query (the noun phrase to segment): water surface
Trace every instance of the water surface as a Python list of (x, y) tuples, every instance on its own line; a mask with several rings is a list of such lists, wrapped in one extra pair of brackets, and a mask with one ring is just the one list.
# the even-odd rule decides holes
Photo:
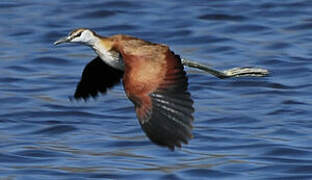
[[(312, 30), (312, 2), (308, 0), (261, 1), (235, 0), (159, 1), (136, 0), (78, 1), (69, 0), (43, 1), (35, 0), (5, 1), (0, 2), (0, 128), (0, 179), (162, 179), (312, 179), (312, 127), (311, 114)], [(208, 64), (219, 70), (240, 66), (256, 66), (271, 70), (271, 76), (263, 78), (242, 78), (221, 80), (204, 73), (187, 68), (189, 80), (189, 89), (195, 102), (194, 139), (187, 145), (173, 152), (155, 145), (148, 140), (138, 124), (132, 103), (127, 99), (121, 84), (96, 100), (71, 102), (68, 97), (72, 96), (83, 68), (96, 55), (87, 47), (72, 45), (53, 47), (53, 41), (67, 34), (72, 28), (88, 27), (103, 35), (110, 35), (120, 33), (132, 35), (155, 42), (169, 44), (172, 50), (184, 57)]]

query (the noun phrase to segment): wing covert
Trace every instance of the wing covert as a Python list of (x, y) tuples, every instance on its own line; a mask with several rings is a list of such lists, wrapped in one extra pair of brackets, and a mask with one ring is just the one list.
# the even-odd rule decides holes
[(131, 91), (128, 95), (129, 99), (135, 104), (136, 111), (139, 122), (142, 128), (151, 141), (159, 145), (167, 147), (172, 150), (176, 147), (181, 147), (182, 143), (188, 144), (188, 140), (192, 138), (192, 130), (193, 114), (194, 110), (193, 105), (193, 101), (190, 94), (187, 89), (188, 85), (188, 80), (183, 66), (179, 57), (172, 52), (170, 52), (166, 59), (167, 63), (162, 70), (165, 71), (164, 76), (158, 76), (163, 78), (162, 79), (154, 82), (160, 82), (156, 85), (149, 85), (150, 82), (145, 83), (145, 86), (157, 86), (156, 88), (147, 94), (131, 94)]

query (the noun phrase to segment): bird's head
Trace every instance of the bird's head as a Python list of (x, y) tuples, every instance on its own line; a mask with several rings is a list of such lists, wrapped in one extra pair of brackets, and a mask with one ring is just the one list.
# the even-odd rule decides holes
[(69, 35), (58, 40), (54, 42), (54, 45), (56, 45), (64, 43), (80, 43), (91, 47), (97, 54), (101, 59), (111, 66), (120, 70), (124, 70), (124, 66), (120, 53), (112, 49), (113, 44), (110, 38), (103, 37), (98, 35), (93, 31), (89, 29), (85, 28), (78, 28), (80, 29), (76, 29), (69, 33)]
[(69, 33), (69, 35), (58, 40), (54, 42), (54, 45), (56, 45), (64, 43), (81, 43), (86, 45), (93, 46), (95, 42), (96, 42), (98, 38), (96, 34), (92, 30), (84, 28), (78, 28), (80, 29), (76, 29)]

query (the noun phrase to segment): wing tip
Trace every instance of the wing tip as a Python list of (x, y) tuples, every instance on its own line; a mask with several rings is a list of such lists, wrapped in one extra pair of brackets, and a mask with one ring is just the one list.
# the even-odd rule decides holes
[[(189, 140), (193, 139), (192, 131), (193, 127), (192, 123), (194, 120), (193, 111), (194, 113), (193, 102), (189, 94), (185, 93), (176, 95), (156, 92), (149, 95), (152, 99), (151, 108), (145, 108), (146, 106), (141, 106), (141, 110), (148, 109), (141, 114), (140, 115), (137, 113), (139, 121), (142, 127), (146, 134), (152, 142), (156, 144), (164, 147), (168, 147), (172, 151), (174, 151), (176, 147), (181, 148), (183, 144), (188, 144)], [(148, 116), (142, 116), (147, 114), (148, 112)]]
[(142, 124), (141, 124), (143, 129), (146, 133), (150, 140), (155, 144), (163, 147), (167, 147), (169, 150), (174, 151), (176, 147), (181, 149), (183, 144), (187, 145), (192, 138), (194, 137), (191, 131), (192, 131), (192, 126), (188, 126), (183, 128), (179, 127), (177, 127), (176, 131), (172, 130), (166, 132), (166, 130), (164, 126), (163, 125), (165, 124), (159, 124), (155, 125), (149, 121)]
[(175, 143), (165, 145), (161, 145), (161, 146), (165, 146), (168, 147), (169, 150), (174, 151), (175, 151), (176, 147), (177, 148), (181, 149), (183, 144), (186, 145), (188, 145), (189, 141), (189, 140), (193, 139), (193, 135), (191, 133), (191, 136), (186, 140), (181, 139), (180, 141), (176, 141)]

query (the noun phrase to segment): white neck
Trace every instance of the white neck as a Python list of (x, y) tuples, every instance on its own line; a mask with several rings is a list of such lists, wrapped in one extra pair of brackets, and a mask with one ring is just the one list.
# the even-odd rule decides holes
[(114, 51), (107, 51), (105, 47), (101, 41), (97, 36), (96, 39), (92, 44), (89, 45), (92, 47), (92, 48), (103, 61), (114, 68), (121, 70), (124, 70), (124, 64), (123, 60), (121, 56), (118, 52)]

